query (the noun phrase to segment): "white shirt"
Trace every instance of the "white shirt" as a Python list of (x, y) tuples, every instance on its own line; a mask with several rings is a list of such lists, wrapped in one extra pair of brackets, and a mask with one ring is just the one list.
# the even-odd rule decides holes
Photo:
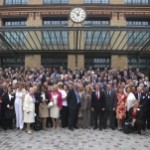
[(136, 99), (133, 93), (131, 92), (130, 92), (127, 97), (127, 110), (128, 112), (130, 108), (134, 106), (134, 102)]

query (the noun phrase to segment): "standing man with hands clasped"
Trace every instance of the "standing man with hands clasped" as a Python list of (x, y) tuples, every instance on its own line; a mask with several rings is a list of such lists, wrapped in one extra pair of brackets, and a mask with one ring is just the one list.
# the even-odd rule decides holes
[(99, 130), (103, 130), (102, 129), (104, 126), (104, 112), (106, 108), (106, 103), (105, 96), (104, 92), (100, 90), (100, 87), (97, 83), (95, 86), (95, 91), (92, 92), (92, 102), (91, 107), (92, 105), (92, 111), (94, 111), (94, 130), (98, 128), (98, 125), (97, 122), (99, 118)]
[(107, 128), (108, 125), (107, 124), (109, 120), (109, 126), (113, 131), (115, 128), (115, 114), (117, 102), (116, 95), (115, 91), (112, 89), (112, 85), (111, 84), (107, 84), (107, 89), (105, 91), (106, 105), (104, 124), (104, 128)]

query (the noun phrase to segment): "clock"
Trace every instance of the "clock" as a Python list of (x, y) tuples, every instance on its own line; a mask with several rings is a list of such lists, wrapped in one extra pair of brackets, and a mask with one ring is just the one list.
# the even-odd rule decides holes
[(85, 9), (84, 9), (80, 7), (76, 7), (71, 10), (69, 15), (71, 20), (76, 23), (80, 23), (84, 21), (85, 20), (87, 15)]

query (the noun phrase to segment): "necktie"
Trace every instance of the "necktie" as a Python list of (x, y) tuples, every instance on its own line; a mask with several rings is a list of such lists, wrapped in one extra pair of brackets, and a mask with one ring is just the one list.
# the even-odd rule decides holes
[(97, 90), (96, 95), (98, 101), (99, 98), (99, 94)]
[(138, 98), (140, 101), (141, 94), (140, 92)]

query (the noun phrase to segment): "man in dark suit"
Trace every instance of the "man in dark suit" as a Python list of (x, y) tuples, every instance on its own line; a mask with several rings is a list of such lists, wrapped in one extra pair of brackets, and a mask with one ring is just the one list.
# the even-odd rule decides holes
[(97, 126), (98, 116), (99, 118), (99, 128), (101, 131), (103, 126), (104, 128), (104, 112), (106, 107), (106, 103), (105, 96), (104, 91), (103, 93), (100, 89), (100, 87), (97, 83), (95, 86), (95, 90), (96, 91), (92, 92), (92, 103), (91, 101), (92, 110), (94, 113), (94, 129), (97, 129), (98, 125)]
[(109, 124), (110, 128), (114, 130), (115, 128), (115, 113), (117, 102), (116, 97), (116, 93), (112, 90), (112, 86), (113, 85), (109, 84), (108, 83), (107, 88), (105, 92), (106, 103), (106, 107), (104, 121), (104, 127), (107, 128), (107, 123), (109, 119)]
[(6, 130), (9, 128), (9, 129), (13, 129), (13, 120), (15, 117), (14, 104), (15, 98), (15, 94), (13, 92), (12, 87), (8, 87), (8, 90), (3, 97), (3, 108), (4, 112), (3, 125), (3, 129)]
[(142, 130), (144, 130), (145, 132), (146, 128), (146, 117), (147, 105), (147, 101), (145, 92), (143, 92), (143, 88), (140, 86), (138, 87), (137, 88), (137, 93), (135, 93), (135, 96), (138, 101), (139, 99), (139, 103), (141, 107), (143, 114), (143, 121)]
[(67, 96), (68, 107), (69, 109), (69, 123), (68, 128), (69, 126), (69, 130), (73, 130), (78, 128), (77, 125), (79, 110), (81, 101), (80, 98), (78, 91), (79, 85), (80, 84), (71, 82), (70, 81), (69, 86), (70, 89)]
[(4, 103), (3, 98), (4, 100), (4, 95), (6, 94), (7, 90), (7, 84), (6, 83), (2, 83), (0, 89), (0, 124), (2, 127), (3, 129), (4, 127)]

